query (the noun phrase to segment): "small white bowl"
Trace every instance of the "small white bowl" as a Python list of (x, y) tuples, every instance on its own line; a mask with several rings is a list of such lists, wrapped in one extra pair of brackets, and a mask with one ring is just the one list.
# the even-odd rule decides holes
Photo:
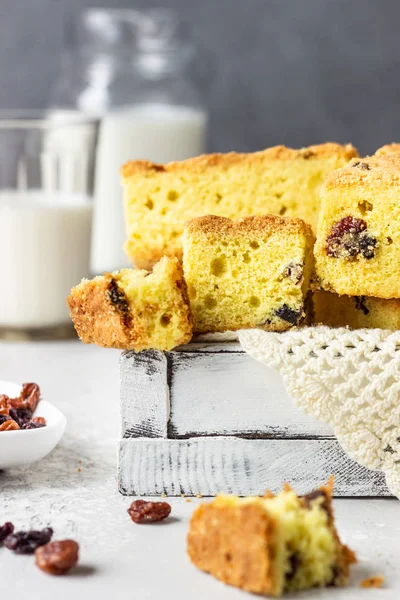
[[(0, 469), (5, 469), (30, 464), (42, 459), (54, 449), (61, 439), (66, 427), (66, 419), (59, 409), (47, 401), (41, 400), (38, 404), (33, 416), (41, 416), (46, 419), (47, 425), (42, 428), (27, 430), (4, 431), (0, 432)], [(21, 389), (21, 385), (12, 382), (0, 381), (0, 395), (5, 394), (11, 397), (17, 397), (20, 393)]]

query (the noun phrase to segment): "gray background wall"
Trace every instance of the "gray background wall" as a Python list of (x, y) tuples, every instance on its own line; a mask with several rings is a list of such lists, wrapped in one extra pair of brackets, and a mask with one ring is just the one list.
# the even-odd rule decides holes
[(218, 72), (210, 98), (211, 120), (210, 149), (225, 151), (233, 149), (248, 151), (280, 143), (297, 146), (328, 140), (351, 141), (364, 153), (370, 152), (383, 143), (400, 139), (400, 0), (153, 0), (33, 0), (0, 0), (0, 107), (38, 108), (45, 106), (50, 87), (57, 75), (66, 22), (84, 6), (147, 7), (153, 5), (173, 7), (193, 23), (201, 40), (218, 58)]

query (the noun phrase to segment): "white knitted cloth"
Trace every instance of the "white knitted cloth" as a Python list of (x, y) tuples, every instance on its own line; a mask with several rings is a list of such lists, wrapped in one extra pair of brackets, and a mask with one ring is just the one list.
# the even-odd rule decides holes
[(239, 337), (243, 349), (256, 359), (279, 371), (282, 376), (286, 389), (296, 403), (306, 412), (332, 425), (339, 442), (351, 458), (368, 468), (385, 472), (387, 485), (392, 493), (400, 499), (400, 331), (393, 332), (379, 329), (363, 329), (351, 331), (345, 328), (334, 329), (322, 326), (295, 329), (284, 333), (266, 332), (258, 329), (241, 331)]

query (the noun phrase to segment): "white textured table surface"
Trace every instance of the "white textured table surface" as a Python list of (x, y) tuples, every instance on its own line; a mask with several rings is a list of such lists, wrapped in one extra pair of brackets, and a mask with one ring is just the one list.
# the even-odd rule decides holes
[[(32, 467), (0, 473), (0, 523), (10, 519), (18, 528), (52, 526), (55, 531), (54, 539), (72, 537), (81, 544), (80, 568), (66, 577), (58, 578), (45, 575), (34, 566), (32, 557), (18, 556), (0, 547), (0, 562), (4, 580), (1, 597), (7, 600), (62, 600), (94, 598), (100, 600), (133, 598), (137, 600), (189, 598), (195, 600), (211, 597), (224, 600), (251, 597), (244, 593), (227, 587), (193, 568), (185, 556), (185, 538), (189, 518), (198, 500), (188, 502), (181, 498), (172, 500), (173, 517), (160, 525), (137, 526), (131, 522), (126, 512), (131, 500), (119, 495), (115, 487), (115, 449), (118, 432), (118, 352), (103, 350), (72, 342), (30, 344), (0, 343), (0, 378), (18, 381), (36, 381), (41, 385), (43, 396), (61, 408), (68, 418), (67, 431), (60, 446), (46, 459)], [(370, 500), (336, 500), (336, 511), (339, 529), (343, 538), (358, 554), (361, 563), (353, 570), (352, 587), (341, 590), (332, 589), (296, 595), (295, 598), (356, 599), (400, 599), (400, 503), (392, 499)], [(357, 585), (363, 577), (383, 573), (386, 581), (384, 590), (364, 590)]]

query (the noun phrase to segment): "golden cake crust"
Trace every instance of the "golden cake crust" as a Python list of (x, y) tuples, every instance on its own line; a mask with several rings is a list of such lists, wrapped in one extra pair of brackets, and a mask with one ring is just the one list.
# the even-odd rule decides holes
[(136, 174), (144, 174), (147, 172), (167, 172), (200, 171), (210, 167), (228, 168), (237, 164), (245, 162), (251, 163), (262, 162), (266, 159), (273, 160), (290, 160), (299, 159), (308, 160), (318, 157), (336, 155), (343, 156), (349, 160), (354, 157), (358, 156), (357, 150), (350, 144), (342, 145), (332, 142), (328, 142), (323, 144), (315, 145), (299, 149), (294, 149), (281, 145), (275, 146), (258, 152), (250, 153), (240, 153), (232, 152), (224, 154), (218, 153), (203, 155), (182, 161), (174, 162), (164, 165), (145, 160), (131, 161), (125, 164), (121, 169), (121, 174), (123, 179), (128, 178)]
[[(188, 555), (193, 564), (205, 572), (211, 573), (218, 579), (226, 584), (235, 586), (253, 593), (264, 594), (273, 594), (275, 586), (272, 576), (270, 550), (265, 540), (269, 538), (274, 528), (274, 524), (272, 520), (260, 506), (256, 505), (239, 506), (231, 509), (227, 520), (225, 507), (212, 504), (198, 506), (192, 517), (187, 540)], [(207, 533), (203, 530), (207, 525)], [(250, 546), (249, 539), (253, 540)], [(242, 523), (246, 523), (245, 529)]]
[(390, 143), (392, 144), (387, 144), (381, 147), (376, 151), (375, 156), (381, 156), (400, 152), (400, 143)]
[(103, 347), (126, 349), (130, 347), (132, 341), (126, 316), (113, 305), (109, 298), (109, 292), (113, 279), (111, 273), (106, 273), (103, 278), (97, 278), (93, 280), (84, 282), (71, 290), (68, 302), (72, 319), (79, 338), (87, 344), (94, 343)]
[(301, 233), (312, 236), (312, 228), (301, 219), (297, 218), (288, 218), (271, 215), (258, 215), (246, 217), (235, 221), (228, 218), (214, 215), (208, 215), (193, 219), (187, 223), (186, 228), (187, 233), (191, 235), (200, 233), (209, 234), (207, 233), (250, 235), (255, 232), (269, 234), (281, 231), (287, 234)]
[(362, 187), (384, 186), (389, 187), (394, 185), (397, 186), (400, 184), (400, 154), (393, 153), (393, 154), (378, 155), (359, 159), (354, 159), (346, 166), (331, 172), (323, 185), (323, 189), (327, 189), (351, 187), (356, 185)]

